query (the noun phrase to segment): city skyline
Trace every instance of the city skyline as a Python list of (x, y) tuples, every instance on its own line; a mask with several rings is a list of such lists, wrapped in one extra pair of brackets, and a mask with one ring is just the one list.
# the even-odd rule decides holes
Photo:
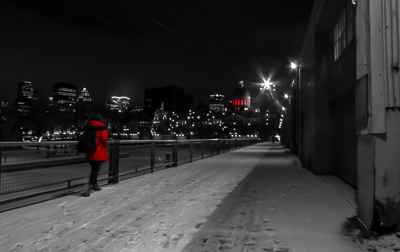
[(134, 104), (143, 104), (143, 89), (171, 85), (183, 86), (187, 92), (194, 95), (194, 104), (207, 100), (210, 93), (227, 93), (234, 88), (241, 79), (259, 84), (264, 76), (280, 83), (277, 92), (282, 93), (289, 87), (295, 75), (288, 66), (290, 61), (298, 58), (311, 6), (312, 0), (302, 1), (271, 2), (259, 1), (241, 1), (230, 4), (209, 2), (196, 3), (180, 1), (136, 2), (94, 1), (86, 5), (79, 1), (6, 1), (2, 1), (0, 28), (3, 36), (0, 46), (2, 53), (0, 84), (0, 100), (7, 100), (15, 94), (15, 90), (9, 90), (9, 86), (24, 80), (29, 80), (37, 84), (40, 90), (46, 90), (39, 93), (39, 98), (51, 96), (48, 88), (54, 83), (60, 82), (69, 83), (91, 90), (95, 105), (108, 101), (110, 96), (129, 96)]
[[(60, 95), (59, 91), (63, 93), (68, 97), (71, 95), (65, 94), (65, 92), (70, 92), (70, 90), (62, 90), (63, 86), (67, 86), (67, 89), (73, 88), (75, 90), (71, 93), (74, 93), (75, 101), (81, 100), (85, 102), (89, 102), (93, 105), (93, 98), (90, 94), (90, 90), (85, 87), (79, 87), (76, 85), (68, 83), (60, 83), (62, 82), (54, 83), (51, 87), (51, 95), (47, 97), (42, 97), (42, 99), (38, 99), (38, 94), (42, 90), (38, 90), (34, 82), (28, 81), (22, 81), (15, 86), (17, 91), (15, 97), (9, 97), (9, 101), (5, 100), (0, 101), (8, 104), (8, 107), (14, 109), (18, 107), (18, 102), (21, 98), (23, 94), (29, 98), (35, 97), (34, 98), (36, 105), (48, 105), (49, 101), (52, 103), (55, 102), (54, 97)], [(112, 94), (105, 102), (101, 101), (97, 107), (101, 107), (108, 108), (112, 110), (116, 107), (131, 108), (138, 106), (144, 107), (144, 103), (141, 104), (137, 103), (130, 103), (131, 98), (125, 95), (117, 96)], [(22, 84), (29, 85), (29, 91), (22, 90)], [(169, 86), (162, 86), (164, 87), (155, 88), (154, 90), (162, 89)], [(145, 91), (143, 94), (143, 102), (145, 97)], [(182, 87), (174, 86), (175, 87), (183, 89)], [(161, 105), (159, 104), (154, 106), (158, 107)], [(116, 106), (109, 106), (113, 104)], [(192, 95), (190, 94), (184, 94), (187, 95)]]
[[(38, 94), (41, 90), (36, 87), (35, 83), (28, 81), (22, 81), (16, 85), (17, 93), (14, 97), (10, 97), (10, 102), (4, 100), (0, 102), (4, 102), (8, 103), (8, 108), (13, 109), (18, 109), (18, 103), (21, 99), (21, 93), (27, 91), (21, 91), (21, 84), (29, 85), (30, 88), (29, 93), (30, 99), (35, 93), (34, 97), (36, 105), (46, 106), (50, 103), (48, 102), (55, 103), (54, 97), (59, 96), (59, 92), (65, 92), (59, 87), (66, 85), (70, 88), (72, 87), (75, 91), (73, 91), (76, 102), (80, 100), (93, 104), (93, 100), (90, 90), (85, 87), (79, 87), (76, 85), (68, 83), (54, 83), (51, 88), (52, 92), (50, 97), (43, 97), (43, 99), (38, 99)], [(111, 95), (108, 100), (94, 107), (102, 107), (111, 110), (116, 109), (116, 107), (133, 108), (137, 106), (146, 107), (146, 103), (144, 100), (143, 104), (136, 103), (136, 104), (130, 102), (131, 98), (125, 95), (119, 96)], [(216, 109), (216, 111), (222, 111), (224, 107), (232, 103), (233, 106), (236, 100), (225, 100), (226, 94), (213, 94), (209, 93), (206, 101), (202, 101), (198, 104), (193, 104), (190, 100), (190, 105), (185, 105), (182, 107), (192, 107), (193, 109), (201, 103), (217, 106), (216, 104), (223, 104), (221, 109)], [(143, 99), (146, 100), (146, 92), (153, 91), (151, 92), (157, 91), (162, 96), (164, 91), (171, 87), (181, 90), (183, 96), (192, 96), (192, 94), (183, 93), (183, 87), (171, 85), (150, 89), (146, 89), (143, 95)], [(164, 101), (159, 96), (155, 101), (159, 103), (152, 105), (156, 108), (160, 108), (162, 102), (164, 102), (171, 99), (167, 97)], [(240, 82), (239, 87), (243, 87), (243, 82)], [(229, 95), (236, 90), (232, 90), (228, 93)], [(250, 98), (247, 104), (243, 105), (250, 105)], [(214, 111), (215, 109), (210, 107), (210, 111)], [(179, 110), (175, 105), (175, 111)], [(126, 99), (126, 103), (122, 101)], [(255, 103), (259, 103), (257, 99)], [(253, 104), (254, 99), (252, 99)]]

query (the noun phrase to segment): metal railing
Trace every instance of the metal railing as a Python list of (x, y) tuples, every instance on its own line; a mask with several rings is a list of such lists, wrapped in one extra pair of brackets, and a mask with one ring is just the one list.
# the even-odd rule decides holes
[[(63, 195), (74, 192), (87, 181), (90, 171), (90, 167), (85, 158), (85, 154), (77, 153), (77, 141), (52, 141), (50, 142), (0, 142), (0, 206), (9, 205), (8, 207), (0, 208), (0, 212), (15, 208), (12, 203), (56, 192), (64, 191)], [(99, 184), (118, 183), (120, 179), (125, 179), (190, 162), (258, 143), (258, 139), (211, 139), (209, 140), (143, 140), (109, 141), (108, 145), (109, 161), (103, 163), (99, 176)]]

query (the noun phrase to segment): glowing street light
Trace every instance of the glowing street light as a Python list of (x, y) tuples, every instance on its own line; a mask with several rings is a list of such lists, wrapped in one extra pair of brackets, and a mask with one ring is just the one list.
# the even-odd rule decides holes
[(296, 64), (292, 62), (291, 61), (291, 65), (290, 65), (292, 69), (297, 69), (298, 65), (297, 67), (297, 64)]
[(262, 87), (259, 89), (261, 90), (265, 89), (263, 88), (270, 89), (270, 86), (274, 84), (268, 80), (263, 79), (264, 83), (262, 83)]
[(287, 99), (289, 98), (289, 95), (288, 94), (284, 94), (284, 98)]

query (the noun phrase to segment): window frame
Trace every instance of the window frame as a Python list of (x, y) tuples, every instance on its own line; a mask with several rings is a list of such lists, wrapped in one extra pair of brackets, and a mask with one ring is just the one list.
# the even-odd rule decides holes
[(341, 14), (333, 29), (334, 57), (334, 61), (337, 61), (350, 43), (356, 36), (355, 31), (355, 25), (356, 17), (355, 19), (356, 11), (356, 6), (349, 1), (344, 9)]

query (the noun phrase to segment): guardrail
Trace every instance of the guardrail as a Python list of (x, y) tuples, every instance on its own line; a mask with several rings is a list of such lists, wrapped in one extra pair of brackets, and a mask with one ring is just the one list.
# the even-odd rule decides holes
[[(48, 142), (0, 142), (0, 206), (8, 205), (0, 209), (0, 213), (17, 207), (12, 203), (52, 193), (63, 191), (63, 195), (75, 192), (77, 188), (83, 186), (90, 172), (90, 167), (85, 158), (84, 154), (76, 153), (77, 141), (52, 141)], [(98, 180), (100, 184), (117, 183), (121, 180), (167, 168), (190, 162), (258, 143), (259, 139), (213, 139), (205, 140), (143, 140), (109, 141), (108, 146), (109, 160), (103, 164)], [(29, 204), (35, 203), (39, 201), (30, 201)], [(41, 201), (48, 200), (45, 196)]]

